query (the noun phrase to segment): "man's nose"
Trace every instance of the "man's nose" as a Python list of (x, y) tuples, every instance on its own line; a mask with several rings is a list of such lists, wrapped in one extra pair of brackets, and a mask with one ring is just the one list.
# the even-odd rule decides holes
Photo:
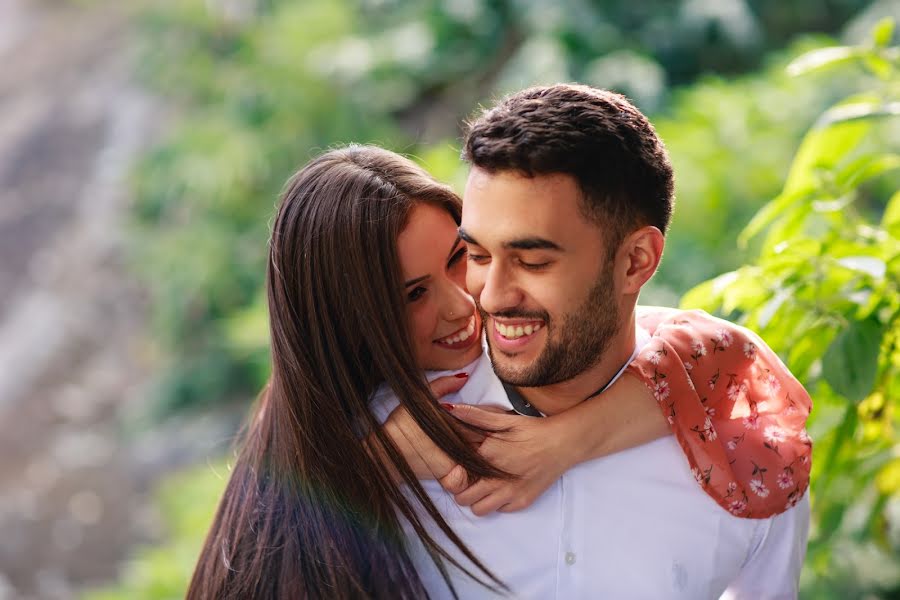
[(489, 314), (495, 314), (517, 306), (519, 302), (519, 293), (507, 270), (495, 262), (486, 267), (483, 287), (476, 297), (483, 311)]

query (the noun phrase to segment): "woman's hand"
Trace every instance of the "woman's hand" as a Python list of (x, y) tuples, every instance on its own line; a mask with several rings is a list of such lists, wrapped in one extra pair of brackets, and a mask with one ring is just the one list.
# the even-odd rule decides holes
[(586, 460), (597, 458), (651, 441), (669, 433), (668, 425), (650, 391), (635, 377), (625, 373), (609, 390), (556, 415), (544, 418), (527, 417), (509, 413), (497, 414), (483, 408), (466, 405), (452, 405), (452, 414), (463, 421), (490, 430), (504, 430), (488, 435), (480, 445), (479, 453), (496, 467), (518, 477), (511, 480), (483, 479), (474, 483), (456, 496), (457, 503), (471, 507), (474, 514), (481, 516), (494, 511), (513, 512), (529, 506), (570, 468)]
[(579, 461), (575, 452), (569, 451), (569, 440), (564, 437), (573, 433), (560, 430), (560, 424), (554, 417), (546, 418), (528, 417), (506, 412), (496, 412), (487, 407), (457, 404), (452, 406), (452, 414), (463, 421), (476, 426), (496, 431), (485, 438), (479, 448), (479, 453), (496, 467), (518, 477), (512, 480), (492, 479), (480, 479), (455, 495), (457, 503), (462, 506), (470, 506), (473, 513), (481, 517), (494, 511), (513, 512), (527, 508), (567, 470)]
[[(437, 479), (448, 492), (456, 493), (465, 489), (468, 478), (464, 469), (459, 466), (432, 441), (420, 428), (404, 406), (398, 406), (390, 415), (384, 425), (384, 430), (397, 447), (418, 479)], [(460, 390), (468, 379), (463, 374), (437, 378), (430, 383), (432, 394), (438, 399)], [(480, 437), (467, 431), (466, 436), (471, 442), (476, 444), (481, 441)]]

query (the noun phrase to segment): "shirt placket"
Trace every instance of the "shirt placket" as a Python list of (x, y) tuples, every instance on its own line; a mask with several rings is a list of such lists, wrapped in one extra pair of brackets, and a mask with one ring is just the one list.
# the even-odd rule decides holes
[(579, 598), (579, 583), (581, 579), (580, 574), (582, 567), (579, 563), (579, 543), (577, 515), (575, 509), (575, 500), (573, 478), (568, 474), (564, 474), (560, 481), (561, 500), (560, 504), (561, 516), (561, 523), (557, 561), (557, 599), (564, 599)]

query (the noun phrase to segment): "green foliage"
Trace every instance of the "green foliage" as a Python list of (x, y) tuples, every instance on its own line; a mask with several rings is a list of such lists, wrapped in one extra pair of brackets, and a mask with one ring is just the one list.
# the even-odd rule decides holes
[[(440, 178), (460, 185), (466, 172), (458, 160), (458, 123), (474, 106), (496, 92), (548, 80), (573, 79), (616, 88), (632, 95), (645, 109), (663, 106), (669, 97), (667, 82), (693, 80), (704, 68), (728, 72), (758, 63), (770, 42), (810, 27), (833, 31), (866, 1), (844, 2), (824, 20), (820, 0), (803, 0), (805, 9), (788, 15), (779, 3), (762, 2), (751, 11), (729, 12), (698, 2), (612, 3), (562, 6), (497, 0), (474, 0), (470, 3), (333, 0), (289, 2), (282, 0), (187, 0), (153, 5), (142, 17), (145, 33), (140, 71), (181, 115), (162, 144), (145, 159), (137, 173), (133, 259), (150, 288), (156, 354), (163, 364), (153, 412), (158, 415), (253, 396), (268, 375), (268, 354), (262, 286), (269, 219), (280, 188), (290, 172), (322, 148), (349, 141), (372, 142), (415, 155)], [(732, 82), (711, 79), (674, 95), (669, 109), (654, 119), (670, 147), (678, 174), (679, 209), (663, 267), (654, 283), (663, 298), (740, 263), (740, 252), (721, 248), (718, 240), (729, 237), (779, 186), (793, 146), (813, 117), (853, 81), (786, 78), (778, 62), (763, 73)]]
[[(865, 2), (760, 0), (744, 13), (726, 14), (716, 2), (545, 3), (481, 0), (463, 3), (356, 0), (248, 1), (188, 0), (158, 4), (144, 17), (146, 48), (140, 65), (144, 76), (173, 106), (180, 119), (137, 171), (133, 258), (150, 287), (157, 356), (165, 357), (157, 413), (225, 400), (253, 398), (269, 372), (263, 279), (269, 216), (285, 177), (319, 150), (345, 141), (374, 142), (413, 155), (439, 178), (460, 188), (466, 174), (458, 159), (458, 123), (476, 104), (501, 91), (550, 80), (575, 79), (628, 92), (652, 118), (669, 148), (677, 175), (678, 206), (663, 265), (653, 284), (670, 296), (718, 273), (730, 271), (695, 287), (682, 302), (735, 317), (761, 332), (814, 394), (815, 410), (809, 427), (816, 444), (813, 476), (814, 532), (802, 585), (807, 598), (843, 598), (897, 588), (900, 575), (890, 559), (898, 550), (897, 496), (900, 482), (896, 427), (900, 389), (898, 340), (900, 204), (897, 180), (896, 128), (887, 117), (897, 111), (897, 54), (891, 22), (879, 23), (869, 45), (820, 48), (826, 41), (813, 38), (770, 60), (761, 72), (726, 81), (703, 73), (733, 73), (757, 66), (765, 53), (803, 30), (833, 31)], [(121, 584), (89, 598), (180, 598), (223, 483), (204, 470), (167, 483), (160, 502), (172, 537), (159, 548), (143, 550), (125, 567)], [(252, 7), (249, 13), (230, 14), (225, 5)], [(669, 84), (696, 81), (700, 82), (670, 92)], [(740, 234), (738, 247), (722, 244)], [(755, 260), (741, 267), (748, 250)], [(787, 57), (803, 53), (786, 68)]]
[(345, 94), (306, 57), (327, 41), (351, 35), (358, 19), (348, 2), (319, 1), (282, 4), (249, 25), (236, 24), (210, 13), (201, 2), (191, 1), (151, 14), (147, 19), (153, 47), (144, 66), (153, 82), (169, 96), (186, 102), (186, 122), (174, 130), (167, 142), (148, 156), (137, 173), (136, 238), (133, 257), (150, 285), (159, 355), (171, 354), (159, 395), (158, 412), (227, 399), (252, 397), (266, 377), (268, 356), (262, 284), (270, 216), (281, 185), (289, 173), (315, 150), (345, 140), (390, 142), (397, 136), (384, 118), (363, 119), (362, 98)]
[[(683, 297), (682, 305), (727, 313), (759, 332), (773, 348), (787, 357), (788, 365), (814, 395), (815, 408), (809, 425), (816, 443), (813, 471), (813, 526), (803, 590), (811, 598), (858, 596), (900, 586), (900, 527), (895, 512), (900, 503), (900, 439), (896, 434), (900, 413), (900, 241), (896, 222), (899, 157), (896, 153), (897, 124), (888, 118), (900, 115), (900, 49), (887, 45), (893, 30), (889, 20), (875, 26), (870, 44), (816, 50), (798, 58), (787, 69), (799, 75), (853, 64), (870, 74), (866, 91), (842, 100), (824, 112), (804, 138), (790, 168), (782, 192), (758, 212), (738, 238), (744, 244), (765, 235), (754, 262), (696, 287)], [(857, 562), (869, 565), (859, 570)]]
[(209, 528), (219, 499), (224, 489), (228, 473), (223, 463), (211, 467), (206, 465), (188, 470), (169, 477), (157, 492), (155, 505), (166, 528), (166, 540), (159, 545), (141, 548), (132, 558), (123, 565), (118, 583), (107, 587), (88, 591), (82, 596), (83, 600), (172, 600), (183, 598), (204, 539)]

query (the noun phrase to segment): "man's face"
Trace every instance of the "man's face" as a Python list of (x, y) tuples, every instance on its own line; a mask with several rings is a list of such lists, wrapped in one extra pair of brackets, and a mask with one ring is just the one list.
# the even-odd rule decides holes
[(609, 343), (619, 329), (618, 296), (615, 289), (612, 257), (607, 257), (604, 231), (584, 217), (579, 209), (581, 193), (574, 179), (570, 175), (552, 174), (528, 178), (513, 172), (490, 173), (473, 167), (465, 189), (461, 234), (468, 245), (469, 259), (467, 286), (482, 314), (494, 369), (502, 380), (517, 386), (537, 387), (569, 380), (598, 363)]

